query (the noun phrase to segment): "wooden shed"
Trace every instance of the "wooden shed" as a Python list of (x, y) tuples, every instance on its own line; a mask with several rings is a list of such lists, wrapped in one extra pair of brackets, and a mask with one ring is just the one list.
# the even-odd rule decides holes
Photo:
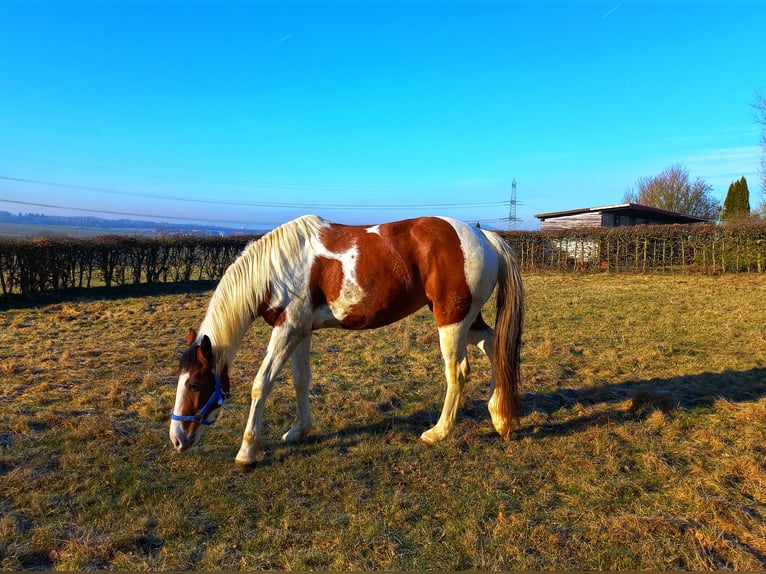
[(625, 203), (615, 205), (577, 209), (572, 210), (539, 214), (535, 215), (541, 222), (541, 230), (556, 230), (586, 227), (610, 227), (644, 225), (708, 223), (707, 219), (665, 210), (633, 203)]

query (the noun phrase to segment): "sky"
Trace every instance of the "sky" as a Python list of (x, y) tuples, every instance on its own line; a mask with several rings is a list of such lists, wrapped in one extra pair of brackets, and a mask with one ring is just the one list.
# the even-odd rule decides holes
[[(754, 205), (760, 201), (761, 126), (753, 118), (756, 92), (766, 90), (766, 1), (750, 0), (435, 1), (192, 1), (2, 0), (0, 14), (0, 211), (140, 219), (177, 223), (222, 224), (247, 231), (268, 228), (308, 212), (342, 223), (374, 223), (423, 215), (446, 215), (492, 228), (539, 229), (538, 213), (621, 203), (628, 188), (678, 162), (712, 187), (711, 194), (722, 202), (732, 181), (746, 176)], [(516, 204), (509, 204), (515, 180)]]

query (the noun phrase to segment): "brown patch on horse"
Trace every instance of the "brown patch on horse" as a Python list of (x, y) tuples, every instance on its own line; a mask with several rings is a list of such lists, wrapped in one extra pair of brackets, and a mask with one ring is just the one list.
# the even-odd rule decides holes
[[(450, 223), (440, 218), (425, 217), (378, 225), (378, 233), (368, 231), (368, 227), (333, 224), (323, 229), (320, 238), (326, 249), (339, 254), (356, 247), (358, 251), (355, 270), (356, 280), (364, 295), (363, 300), (349, 307), (341, 322), (342, 326), (351, 329), (377, 328), (401, 320), (426, 304), (432, 309), (439, 327), (461, 321), (470, 309), (472, 297), (465, 274), (465, 261), (459, 237)], [(311, 269), (311, 291), (314, 308), (337, 301), (340, 296), (344, 280), (341, 261), (319, 256)]]
[(421, 270), (426, 270), (424, 281), (426, 295), (433, 305), (433, 312), (438, 326), (450, 325), (463, 320), (470, 309), (472, 296), (465, 273), (465, 259), (460, 240), (454, 228), (447, 222), (439, 218), (422, 218), (419, 225), (412, 229), (418, 240), (414, 244), (419, 247), (418, 259)]
[(271, 307), (269, 302), (271, 301), (271, 289), (269, 288), (266, 293), (256, 311), (256, 316), (260, 316), (272, 327), (276, 327), (282, 324), (286, 319), (285, 308), (280, 306), (275, 307)]
[(268, 324), (272, 327), (276, 327), (282, 324), (286, 319), (285, 308), (280, 306), (276, 307), (271, 307), (264, 303), (262, 303), (257, 312), (265, 321)]
[[(322, 230), (320, 237), (323, 245), (329, 252), (341, 254), (357, 248), (354, 273), (359, 290), (354, 293), (362, 299), (354, 304), (341, 300), (345, 277), (342, 261), (322, 256), (316, 258), (311, 271), (310, 283), (314, 310), (326, 304), (341, 304), (344, 308), (343, 316), (339, 318), (341, 326), (350, 329), (370, 329), (389, 324), (408, 314), (404, 309), (412, 305), (408, 302), (412, 298), (390, 265), (392, 251), (388, 241), (377, 234), (368, 232), (366, 227), (332, 225)], [(422, 306), (426, 300), (421, 300), (415, 308)]]
[(315, 259), (311, 272), (309, 287), (314, 309), (316, 309), (339, 297), (343, 280), (343, 271), (341, 261), (320, 256)]

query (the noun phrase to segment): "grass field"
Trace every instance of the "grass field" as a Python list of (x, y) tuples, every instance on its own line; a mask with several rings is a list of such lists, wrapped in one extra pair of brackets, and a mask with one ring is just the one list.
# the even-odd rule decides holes
[(293, 423), (294, 403), (289, 368), (266, 406), (264, 451), (254, 471), (238, 474), (233, 464), (249, 406), (249, 386), (264, 351), (269, 330), (257, 324), (248, 335), (232, 371), (233, 399), (197, 448), (182, 455), (172, 454), (167, 433), (176, 380), (174, 371), (188, 327), (198, 327), (211, 292), (124, 292), (122, 297), (101, 298), (99, 291), (79, 292), (76, 300), (40, 301), (2, 311), (0, 342), (0, 561), (3, 569), (467, 569), (766, 569), (766, 281), (757, 275), (693, 276), (528, 274), (523, 366), (524, 393), (521, 426), (505, 443), (493, 432), (486, 409), (488, 364), (472, 352), (472, 370), (454, 438), (430, 448), (416, 442), (419, 434), (437, 420), (443, 397), (443, 375), (435, 327), (425, 311), (389, 328), (360, 334), (325, 330), (314, 335), (312, 404), (317, 426), (300, 446), (282, 446), (278, 437)]

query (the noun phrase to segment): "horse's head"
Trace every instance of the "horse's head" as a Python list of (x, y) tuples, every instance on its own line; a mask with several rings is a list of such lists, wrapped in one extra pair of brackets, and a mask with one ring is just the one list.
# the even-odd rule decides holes
[(206, 335), (197, 343), (197, 333), (191, 329), (187, 338), (189, 349), (182, 355), (175, 404), (171, 417), (169, 436), (175, 451), (181, 452), (197, 444), (200, 440), (202, 428), (213, 424), (220, 414), (223, 401), (229, 390), (228, 368), (224, 367), (219, 374), (215, 372), (215, 359), (210, 339)]

